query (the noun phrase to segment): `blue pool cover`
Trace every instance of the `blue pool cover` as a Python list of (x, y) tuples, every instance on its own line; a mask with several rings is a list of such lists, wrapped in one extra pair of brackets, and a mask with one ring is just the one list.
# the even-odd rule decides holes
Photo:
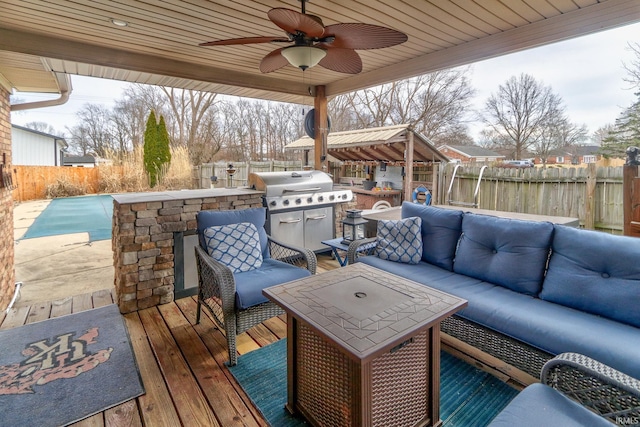
[(88, 232), (90, 241), (106, 240), (111, 239), (112, 233), (113, 199), (111, 195), (100, 195), (96, 196), (87, 196), (53, 199), (47, 207), (35, 220), (21, 239), (26, 239), (58, 235)]

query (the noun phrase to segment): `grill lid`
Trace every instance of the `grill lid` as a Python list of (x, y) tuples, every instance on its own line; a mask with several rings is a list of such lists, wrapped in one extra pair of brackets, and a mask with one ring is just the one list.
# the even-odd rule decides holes
[(284, 196), (290, 194), (295, 194), (324, 192), (333, 190), (333, 181), (330, 175), (321, 171), (313, 170), (310, 171), (261, 172), (250, 173), (248, 182), (249, 186), (258, 191), (264, 191), (267, 197), (271, 197)]

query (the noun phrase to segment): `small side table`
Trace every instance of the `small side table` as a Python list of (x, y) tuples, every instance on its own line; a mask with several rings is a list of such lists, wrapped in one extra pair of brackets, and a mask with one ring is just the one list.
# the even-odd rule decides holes
[[(336, 239), (326, 240), (321, 242), (321, 243), (330, 247), (334, 256), (339, 263), (341, 267), (346, 266), (348, 262), (347, 255), (348, 245), (342, 244), (343, 238), (334, 238)], [(376, 247), (376, 241), (371, 243), (363, 246), (363, 251), (369, 251)], [(341, 251), (345, 255), (343, 256), (341, 255)]]

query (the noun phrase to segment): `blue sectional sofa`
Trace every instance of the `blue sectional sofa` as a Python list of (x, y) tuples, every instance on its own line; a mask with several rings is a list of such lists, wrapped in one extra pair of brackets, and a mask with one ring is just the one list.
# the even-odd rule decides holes
[[(568, 227), (551, 223), (508, 219), (403, 202), (401, 220), (378, 222), (379, 237), (353, 241), (347, 253), (349, 263), (362, 262), (406, 278), (466, 299), (469, 305), (441, 323), (442, 331), (536, 377), (542, 374), (544, 383), (553, 386), (531, 385), (496, 418), (495, 425), (519, 425), (527, 419), (530, 425), (546, 425), (573, 415), (564, 413), (577, 408), (568, 403), (557, 389), (614, 423), (640, 422), (640, 278), (640, 239)], [(364, 255), (363, 245), (378, 240), (374, 255)], [(421, 255), (414, 254), (420, 247), (415, 240), (421, 241)]]
[(357, 247), (374, 239), (366, 239), (352, 243), (348, 252), (349, 262), (362, 262), (466, 299), (469, 306), (442, 323), (442, 331), (474, 346), (538, 378), (544, 363), (560, 353), (575, 352), (592, 358), (640, 380), (640, 239), (556, 225), (551, 223), (508, 219), (403, 202), (401, 218), (420, 217), (421, 223), (422, 257), (417, 264), (396, 262), (373, 255), (363, 256)]

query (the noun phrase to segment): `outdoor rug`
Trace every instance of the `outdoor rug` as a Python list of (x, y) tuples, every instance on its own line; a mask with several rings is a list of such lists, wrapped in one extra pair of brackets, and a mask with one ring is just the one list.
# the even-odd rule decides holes
[(95, 196), (85, 196), (53, 199), (27, 230), (22, 239), (34, 238), (57, 235), (88, 232), (90, 241), (106, 240), (111, 239), (112, 233), (113, 199), (111, 195), (99, 195)]
[[(443, 351), (441, 355), (441, 405), (440, 409), (443, 427), (481, 427), (486, 425), (517, 395), (518, 391), (489, 374), (466, 363)], [(240, 356), (237, 365), (229, 368), (236, 379), (272, 427), (295, 427), (308, 425), (303, 421), (290, 415), (284, 408), (287, 398), (286, 338), (277, 342)]]
[(143, 394), (144, 390), (127, 330), (117, 305), (113, 304), (104, 307), (34, 323), (11, 329), (0, 331), (0, 424), (4, 426), (64, 426), (80, 420)]

